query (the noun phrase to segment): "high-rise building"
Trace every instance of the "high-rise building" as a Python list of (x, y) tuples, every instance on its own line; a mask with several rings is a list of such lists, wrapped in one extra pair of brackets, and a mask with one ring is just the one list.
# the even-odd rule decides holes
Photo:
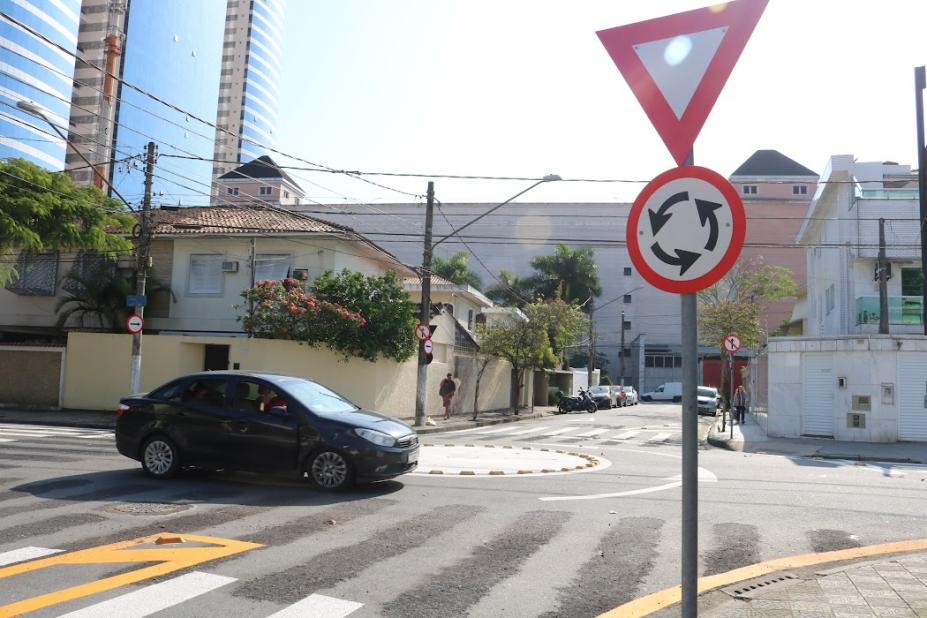
[(283, 34), (284, 0), (228, 0), (218, 100), (217, 127), (214, 154), (213, 181), (241, 163), (251, 161), (266, 153), (257, 144), (274, 145), (277, 114)]
[[(97, 174), (108, 179), (129, 201), (138, 202), (143, 194), (143, 168), (139, 158), (149, 140), (158, 144), (159, 157), (153, 189), (162, 202), (209, 203), (211, 168), (210, 162), (166, 157), (172, 154), (210, 160), (214, 141), (214, 128), (195, 119), (194, 116), (213, 124), (222, 51), (223, 5), (217, 1), (161, 0), (83, 0), (78, 48), (81, 58), (74, 73), (73, 108), (71, 112), (71, 139), (97, 167)], [(93, 180), (91, 171), (72, 171), (73, 179), (87, 184)], [(68, 156), (68, 166), (81, 167), (79, 156)]]
[[(17, 108), (18, 101), (28, 101), (38, 106), (52, 123), (66, 133), (71, 103), (71, 77), (74, 68), (81, 0), (4, 0), (0, 6), (9, 19), (0, 15), (0, 158), (24, 158), (49, 170), (58, 171), (64, 169), (66, 144), (44, 121)], [(30, 33), (30, 28), (42, 36)]]

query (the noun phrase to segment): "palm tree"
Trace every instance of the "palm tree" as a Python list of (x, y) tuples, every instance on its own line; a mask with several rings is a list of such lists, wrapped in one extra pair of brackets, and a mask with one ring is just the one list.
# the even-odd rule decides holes
[(574, 250), (564, 243), (559, 243), (553, 255), (536, 257), (531, 260), (531, 266), (539, 273), (534, 280), (537, 285), (537, 291), (547, 299), (560, 298), (568, 303), (577, 303), (582, 305), (590, 298), (599, 296), (602, 291), (592, 248), (585, 247)]
[(446, 259), (439, 256), (435, 256), (432, 268), (432, 272), (455, 283), (468, 285), (479, 290), (483, 285), (478, 275), (469, 268), (469, 253), (461, 251)]
[[(119, 333), (124, 332), (124, 323), (129, 313), (127, 302), (128, 296), (135, 293), (136, 283), (134, 274), (127, 278), (118, 274), (114, 264), (110, 263), (94, 269), (88, 275), (73, 271), (65, 275), (64, 279), (71, 284), (68, 289), (70, 296), (61, 298), (56, 304), (55, 310), (58, 314), (56, 326), (62, 330), (72, 316), (79, 318), (79, 327), (88, 327), (88, 318), (95, 318), (96, 325), (89, 327)], [(160, 282), (152, 273), (147, 276), (146, 295), (150, 298), (159, 293), (168, 292), (173, 298), (173, 292), (168, 286)]]
[(520, 277), (503, 268), (498, 275), (498, 282), (486, 291), (486, 296), (495, 302), (504, 306), (522, 307), (535, 300), (537, 283), (534, 277)]

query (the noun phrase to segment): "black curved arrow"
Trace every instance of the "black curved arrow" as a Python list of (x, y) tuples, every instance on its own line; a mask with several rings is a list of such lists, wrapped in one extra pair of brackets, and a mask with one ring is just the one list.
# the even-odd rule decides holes
[(663, 202), (657, 211), (648, 210), (648, 214), (650, 219), (652, 230), (654, 237), (664, 225), (668, 222), (671, 217), (667, 212), (671, 206), (682, 201), (689, 201), (688, 192), (684, 191), (673, 195)]
[(701, 254), (679, 249), (674, 250), (676, 257), (670, 255), (660, 247), (659, 243), (656, 242), (650, 247), (655, 256), (666, 264), (680, 266), (680, 276), (684, 275), (687, 270), (701, 257)]
[(709, 251), (713, 250), (717, 243), (719, 231), (719, 223), (714, 211), (721, 208), (721, 204), (696, 198), (695, 201), (700, 220), (702, 227), (708, 220), (710, 228), (708, 240), (704, 248)]

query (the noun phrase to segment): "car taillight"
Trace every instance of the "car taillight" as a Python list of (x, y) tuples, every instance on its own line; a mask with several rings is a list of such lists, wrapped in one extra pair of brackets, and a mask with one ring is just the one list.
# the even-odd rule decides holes
[(129, 406), (125, 404), (121, 404), (116, 408), (116, 413), (117, 417), (120, 417), (130, 410), (130, 406)]

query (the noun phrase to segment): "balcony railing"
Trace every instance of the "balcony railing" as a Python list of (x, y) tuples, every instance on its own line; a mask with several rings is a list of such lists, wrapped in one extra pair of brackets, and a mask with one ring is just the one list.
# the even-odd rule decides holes
[[(888, 299), (889, 325), (919, 325), (923, 324), (922, 298), (915, 296), (890, 296)], [(878, 325), (880, 320), (880, 304), (878, 296), (864, 296), (856, 298), (857, 325), (872, 324)]]

